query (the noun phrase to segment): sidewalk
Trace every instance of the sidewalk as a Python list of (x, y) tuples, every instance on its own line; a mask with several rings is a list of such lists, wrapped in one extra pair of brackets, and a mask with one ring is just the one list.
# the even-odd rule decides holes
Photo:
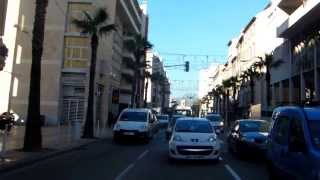
[[(11, 131), (7, 137), (6, 150), (4, 154), (5, 160), (3, 161), (0, 160), (0, 173), (4, 172), (29, 165), (42, 160), (62, 154), (92, 143), (99, 141), (99, 139), (80, 139), (79, 137), (75, 137), (74, 133), (70, 127), (66, 126), (60, 126), (44, 127), (42, 129), (43, 146), (43, 150), (39, 152), (24, 152), (21, 150), (23, 146), (24, 138), (25, 126), (16, 126)], [(104, 132), (101, 132), (99, 137), (104, 138), (111, 137), (112, 133), (111, 129), (105, 129)], [(2, 140), (3, 135), (1, 132), (0, 137), (0, 151), (3, 145)]]

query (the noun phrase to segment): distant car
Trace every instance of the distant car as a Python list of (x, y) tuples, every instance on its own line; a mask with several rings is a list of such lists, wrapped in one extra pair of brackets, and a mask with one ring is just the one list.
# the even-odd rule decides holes
[(267, 157), (268, 161), (268, 168), (270, 176), (270, 179), (297, 179), (320, 180), (320, 107), (306, 108), (308, 107), (281, 107), (274, 110), (272, 118), (273, 124), (268, 141)]
[(166, 131), (166, 139), (169, 140), (172, 134), (173, 128), (175, 124), (177, 119), (185, 117), (186, 116), (180, 115), (173, 115), (171, 119), (169, 121)]
[(169, 115), (157, 115), (157, 118), (159, 122), (161, 127), (167, 127), (167, 126), (169, 122)]
[(133, 136), (143, 138), (147, 141), (149, 141), (153, 136), (157, 129), (156, 127), (157, 125), (157, 121), (156, 117), (152, 114), (151, 110), (147, 109), (126, 109), (121, 112), (113, 130), (114, 132), (114, 136), (113, 136), (115, 141), (119, 140), (119, 138), (127, 136)]
[(224, 121), (220, 114), (216, 114), (212, 113), (210, 114), (209, 114), (206, 116), (206, 120), (207, 118), (210, 122), (210, 123), (214, 129), (215, 129), (216, 133), (222, 133), (224, 130)]
[(220, 155), (220, 144), (218, 139), (212, 127), (207, 119), (195, 118), (182, 118), (178, 119), (174, 128), (172, 136), (169, 142), (169, 158), (174, 159), (206, 159), (217, 160)]
[(270, 127), (270, 123), (266, 121), (262, 120), (242, 119), (244, 120), (239, 120), (235, 122), (233, 126), (232, 126), (227, 138), (228, 146), (229, 150), (238, 154), (249, 154), (253, 153), (264, 154), (266, 150), (267, 144), (267, 139), (269, 132)]

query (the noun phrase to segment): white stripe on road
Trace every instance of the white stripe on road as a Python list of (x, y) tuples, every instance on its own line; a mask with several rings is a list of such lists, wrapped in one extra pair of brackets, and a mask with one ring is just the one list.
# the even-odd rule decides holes
[(148, 154), (149, 150), (144, 151), (140, 156), (139, 156), (137, 160), (141, 160), (144, 156)]
[(231, 174), (235, 180), (241, 180), (241, 179), (238, 175), (229, 165), (225, 165), (225, 167)]
[[(118, 175), (115, 179), (116, 180), (122, 180), (129, 171), (133, 168), (134, 168), (134, 166), (136, 162), (131, 164), (125, 169), (125, 170), (121, 172), (122, 173)], [(142, 154), (140, 154), (136, 161), (139, 161), (140, 160), (148, 154), (149, 150), (144, 151)]]
[(127, 173), (134, 167), (134, 164), (130, 164), (123, 172), (120, 172), (122, 173), (118, 175), (115, 179), (116, 180), (122, 180)]

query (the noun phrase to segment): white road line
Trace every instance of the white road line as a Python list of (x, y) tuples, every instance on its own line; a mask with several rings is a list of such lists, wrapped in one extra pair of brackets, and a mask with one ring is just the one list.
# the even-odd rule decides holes
[(127, 173), (134, 167), (134, 164), (130, 164), (125, 170), (121, 172), (122, 173), (118, 175), (115, 179), (116, 180), (122, 180)]
[(228, 165), (225, 165), (225, 168), (228, 170), (235, 180), (241, 180), (241, 179), (237, 173)]
[(137, 159), (137, 160), (141, 160), (144, 156), (148, 154), (149, 150), (147, 150), (143, 152)]

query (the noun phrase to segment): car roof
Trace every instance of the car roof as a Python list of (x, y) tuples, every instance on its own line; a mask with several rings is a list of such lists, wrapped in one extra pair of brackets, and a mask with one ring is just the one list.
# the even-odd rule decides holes
[(236, 121), (240, 122), (268, 122), (266, 120), (254, 119), (241, 119)]
[(284, 107), (279, 107), (274, 110), (277, 112), (285, 112), (289, 113), (293, 111), (301, 113), (305, 113), (305, 114), (309, 120), (320, 120), (320, 106), (310, 107), (291, 106), (282, 106)]
[(128, 108), (123, 111), (125, 112), (144, 112), (147, 113), (152, 111), (150, 109), (142, 108)]
[(213, 116), (217, 117), (221, 117), (221, 115), (219, 114), (207, 114), (206, 117)]
[(189, 121), (187, 120), (192, 121), (203, 121), (204, 123), (204, 121), (207, 122), (208, 122), (208, 120), (204, 118), (200, 118), (190, 117), (185, 117), (177, 119), (180, 121)]

